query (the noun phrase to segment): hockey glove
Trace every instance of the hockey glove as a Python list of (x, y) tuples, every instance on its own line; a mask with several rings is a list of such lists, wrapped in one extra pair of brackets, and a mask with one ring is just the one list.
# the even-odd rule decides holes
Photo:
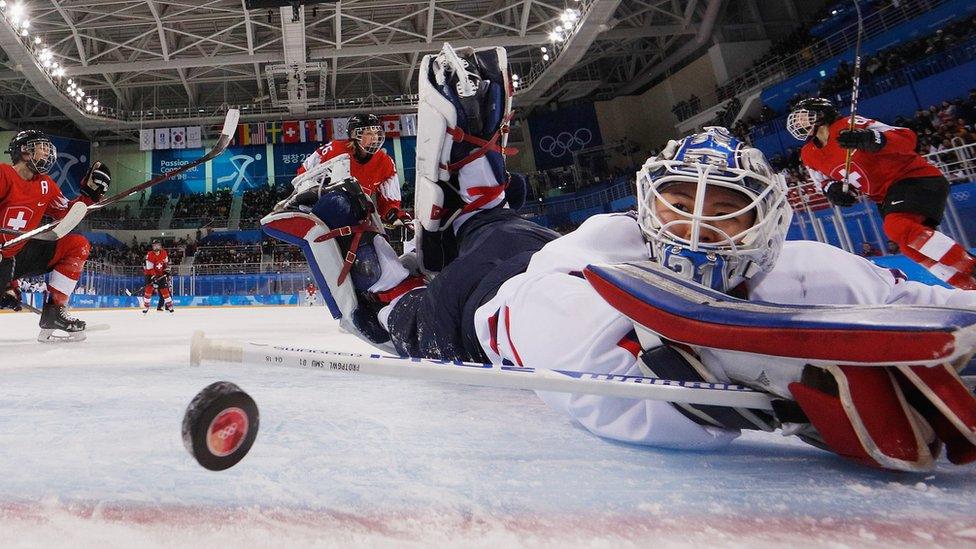
[(82, 181), (80, 188), (80, 193), (94, 202), (98, 202), (104, 195), (108, 189), (111, 182), (111, 177), (109, 169), (105, 165), (100, 162), (95, 162), (90, 169)]
[(397, 208), (390, 208), (383, 217), (383, 224), (390, 227), (408, 224), (412, 221), (412, 217), (409, 213)]
[(852, 131), (848, 130), (841, 131), (837, 138), (838, 145), (843, 148), (861, 150), (869, 152), (878, 152), (886, 145), (886, 138), (882, 132), (876, 130), (866, 129), (856, 129)]
[(0, 294), (0, 310), (5, 309), (10, 309), (14, 311), (20, 311), (22, 307), (21, 293), (18, 287), (11, 287)]
[(824, 194), (833, 205), (844, 207), (850, 207), (857, 203), (859, 196), (859, 191), (853, 186), (849, 184), (845, 193), (843, 181), (828, 181), (824, 188)]

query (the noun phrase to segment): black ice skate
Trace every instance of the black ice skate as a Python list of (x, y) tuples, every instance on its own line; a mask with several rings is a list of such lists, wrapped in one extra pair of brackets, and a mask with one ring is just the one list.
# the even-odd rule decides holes
[(39, 342), (82, 341), (86, 338), (86, 323), (67, 314), (66, 307), (49, 301), (45, 304), (41, 314), (39, 325), (41, 329), (38, 339)]

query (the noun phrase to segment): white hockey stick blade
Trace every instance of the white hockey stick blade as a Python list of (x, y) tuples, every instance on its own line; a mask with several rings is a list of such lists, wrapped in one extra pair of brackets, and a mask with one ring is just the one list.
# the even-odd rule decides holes
[(25, 241), (33, 239), (52, 240), (57, 240), (69, 233), (81, 222), (87, 213), (88, 209), (87, 205), (81, 202), (76, 202), (70, 208), (66, 214), (62, 219), (40, 226), (35, 229), (21, 234), (7, 241), (0, 244), (0, 250), (10, 247)]
[(191, 341), (190, 363), (198, 366), (204, 361), (210, 361), (239, 364), (250, 367), (293, 368), (379, 376), (502, 388), (600, 395), (614, 397), (767, 410), (771, 410), (771, 400), (767, 394), (739, 385), (698, 382), (686, 382), (645, 377), (543, 369), (491, 364), (470, 363), (331, 351), (326, 350), (211, 339), (198, 330)]

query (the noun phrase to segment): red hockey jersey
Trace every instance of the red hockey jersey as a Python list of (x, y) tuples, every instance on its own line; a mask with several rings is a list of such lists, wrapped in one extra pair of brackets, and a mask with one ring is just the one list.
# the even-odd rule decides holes
[(309, 296), (313, 296), (317, 293), (317, 289), (315, 285), (310, 283), (306, 287), (306, 291)]
[(144, 275), (156, 276), (160, 276), (169, 272), (169, 264), (168, 253), (164, 248), (159, 251), (149, 250), (146, 256), (144, 270)]
[[(55, 219), (61, 219), (67, 212), (73, 202), (66, 199), (57, 184), (47, 175), (37, 174), (29, 180), (24, 180), (10, 164), (2, 163), (0, 167), (0, 224), (3, 228), (21, 231), (30, 231), (40, 226), (45, 215)], [(2, 257), (13, 257), (27, 242), (2, 250)], [(11, 239), (14, 235), (0, 235), (4, 242)], [(79, 197), (86, 203), (92, 203), (88, 198)]]
[(301, 174), (324, 162), (344, 153), (350, 153), (350, 174), (358, 180), (365, 193), (371, 197), (376, 194), (375, 200), (379, 215), (383, 218), (390, 209), (400, 207), (400, 184), (393, 161), (385, 150), (381, 149), (370, 157), (367, 162), (361, 163), (354, 158), (353, 150), (354, 144), (349, 140), (334, 140), (321, 146), (313, 153), (307, 157), (296, 173)]
[[(893, 183), (905, 179), (923, 177), (936, 177), (942, 175), (939, 170), (915, 152), (917, 137), (913, 131), (907, 128), (889, 126), (871, 119), (856, 117), (855, 127), (882, 131), (887, 141), (883, 149), (874, 153), (856, 149), (853, 155), (849, 183), (876, 202), (881, 203)], [(821, 148), (812, 139), (801, 148), (801, 160), (808, 169), (813, 180), (822, 192), (825, 183), (832, 180), (843, 181), (847, 150), (837, 145), (837, 137), (840, 132), (849, 129), (850, 117), (843, 117), (830, 124), (828, 143)]]

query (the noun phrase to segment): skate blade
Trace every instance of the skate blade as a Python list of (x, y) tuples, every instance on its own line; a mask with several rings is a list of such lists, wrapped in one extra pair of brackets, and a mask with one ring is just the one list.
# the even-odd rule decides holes
[(104, 331), (110, 329), (110, 325), (106, 324), (94, 324), (86, 326), (86, 330), (75, 332), (66, 332), (54, 329), (42, 329), (38, 337), (38, 341), (44, 343), (74, 342), (78, 342), (86, 340), (86, 333)]
[(53, 343), (76, 342), (84, 341), (87, 337), (85, 331), (71, 332), (66, 332), (62, 330), (52, 329), (42, 329), (38, 336), (37, 341), (43, 343)]

